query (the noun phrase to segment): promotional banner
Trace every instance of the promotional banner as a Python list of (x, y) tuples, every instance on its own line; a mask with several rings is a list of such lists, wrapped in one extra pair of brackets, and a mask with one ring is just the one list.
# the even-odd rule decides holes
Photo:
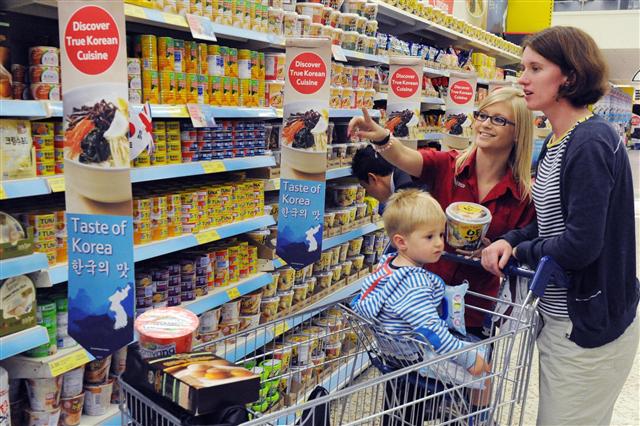
[(331, 46), (330, 40), (325, 38), (293, 39), (286, 40), (286, 52), (283, 124), (280, 137), (281, 143), (281, 184), (279, 202), (277, 254), (296, 270), (300, 269), (314, 262), (320, 258), (322, 247), (327, 156), (327, 148), (329, 132), (329, 98), (330, 92)]
[(68, 235), (68, 276), (69, 334), (96, 358), (103, 358), (132, 341), (134, 309), (132, 194), (129, 165), (130, 155), (125, 19), (123, 2), (109, 1), (58, 1), (58, 9), (62, 76), (65, 173), (66, 216)]
[(473, 113), (476, 95), (477, 77), (473, 74), (464, 74), (451, 72), (449, 79), (449, 84), (445, 103), (446, 107), (445, 125), (443, 142), (448, 148), (459, 149), (465, 149), (471, 142)]
[(390, 58), (389, 77), (389, 92), (387, 98), (387, 119), (385, 127), (391, 131), (396, 138), (414, 140), (418, 139), (418, 128), (420, 113), (422, 90), (423, 60), (415, 57), (392, 57)]

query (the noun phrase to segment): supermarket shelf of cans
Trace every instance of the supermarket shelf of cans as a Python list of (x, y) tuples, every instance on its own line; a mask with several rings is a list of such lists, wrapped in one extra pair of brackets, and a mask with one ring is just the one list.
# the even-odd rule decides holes
[(29, 118), (38, 119), (52, 117), (62, 117), (62, 101), (56, 101), (24, 100), (0, 100), (0, 117), (6, 117)]
[(47, 269), (48, 265), (47, 256), (43, 253), (33, 253), (33, 254), (0, 261), (0, 280), (41, 270)]
[(15, 333), (0, 338), (0, 360), (3, 360), (28, 350), (39, 346), (49, 342), (49, 336), (46, 328), (42, 326), (36, 326), (31, 328)]

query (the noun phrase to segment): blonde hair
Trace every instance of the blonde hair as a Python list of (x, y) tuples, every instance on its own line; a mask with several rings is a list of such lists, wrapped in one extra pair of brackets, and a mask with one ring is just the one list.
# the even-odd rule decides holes
[[(479, 105), (477, 110), (481, 110), (491, 105), (504, 102), (511, 106), (515, 119), (515, 141), (514, 148), (509, 158), (508, 163), (512, 170), (514, 178), (519, 187), (522, 201), (526, 200), (531, 194), (531, 170), (533, 142), (533, 114), (527, 107), (523, 91), (517, 88), (511, 87), (503, 87), (493, 90)], [(477, 147), (474, 136), (474, 139), (470, 146), (457, 157), (455, 167), (456, 174), (459, 173), (465, 161), (476, 151)]]
[(434, 226), (440, 225), (444, 228), (446, 221), (446, 217), (444, 212), (437, 200), (428, 193), (417, 189), (408, 189), (398, 191), (391, 196), (387, 203), (382, 216), (386, 233), (391, 239), (395, 234), (408, 235), (421, 225)]

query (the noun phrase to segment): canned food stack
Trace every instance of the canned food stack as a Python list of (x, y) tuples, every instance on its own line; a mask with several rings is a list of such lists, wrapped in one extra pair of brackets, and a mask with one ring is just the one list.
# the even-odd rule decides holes
[(141, 35), (136, 37), (135, 42), (135, 49), (136, 57), (141, 58), (142, 71), (142, 102), (147, 103), (147, 102), (155, 104), (159, 103), (159, 86), (158, 63), (157, 38), (153, 35)]
[(181, 135), (181, 126), (179, 121), (174, 120), (165, 122), (166, 133), (166, 144), (167, 160), (167, 164), (178, 164), (182, 162), (181, 143), (180, 145)]
[(54, 124), (54, 153), (55, 165), (54, 174), (64, 174), (64, 134), (63, 125), (61, 121), (55, 121)]
[(55, 210), (54, 212), (56, 220), (55, 224), (56, 234), (56, 263), (62, 263), (67, 262), (68, 255), (67, 250), (67, 236), (66, 223), (65, 210), (59, 209), (61, 210)]
[(28, 83), (27, 72), (27, 67), (22, 64), (12, 64), (11, 67), (12, 82), (11, 85), (11, 98), (19, 100), (23, 100), (30, 99), (30, 95)]
[(30, 98), (37, 100), (52, 100), (57, 101), (61, 100), (60, 76), (59, 57), (59, 48), (48, 46), (36, 46), (29, 48), (29, 68), (28, 73), (30, 85), (29, 88)]
[[(31, 122), (31, 133), (33, 144), (35, 148), (36, 172), (37, 176), (51, 176), (56, 174), (56, 161), (57, 163), (55, 144), (55, 126), (53, 121), (44, 121), (40, 122)], [(63, 157), (62, 162), (63, 165)]]
[(151, 198), (151, 213), (150, 217), (151, 223), (151, 235), (152, 241), (158, 241), (168, 238), (168, 218), (167, 214), (168, 202), (168, 195), (156, 195)]
[(135, 104), (141, 104), (143, 99), (142, 94), (142, 69), (141, 60), (138, 58), (127, 58), (128, 89), (129, 93), (129, 102)]
[(152, 241), (151, 222), (151, 200), (148, 196), (140, 197), (133, 197), (133, 221), (134, 231), (133, 236), (134, 244), (144, 244)]
[(156, 165), (164, 165), (168, 164), (167, 153), (167, 145), (166, 122), (159, 122), (153, 121), (153, 127), (152, 136), (154, 144), (150, 156), (150, 164), (155, 166)]
[(50, 266), (57, 262), (58, 246), (56, 222), (56, 212), (38, 212), (36, 213), (29, 213), (24, 216), (23, 222), (29, 227), (33, 229), (35, 251), (46, 254)]

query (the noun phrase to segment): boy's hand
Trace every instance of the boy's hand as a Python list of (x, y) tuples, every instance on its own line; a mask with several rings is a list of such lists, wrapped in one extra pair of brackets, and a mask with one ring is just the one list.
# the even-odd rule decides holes
[(491, 365), (486, 360), (486, 356), (487, 347), (484, 345), (466, 351), (456, 357), (456, 362), (466, 368), (469, 373), (475, 376), (490, 372), (491, 372)]
[(468, 368), (469, 373), (475, 376), (481, 375), (485, 373), (491, 373), (491, 365), (479, 354), (477, 354), (475, 364)]

